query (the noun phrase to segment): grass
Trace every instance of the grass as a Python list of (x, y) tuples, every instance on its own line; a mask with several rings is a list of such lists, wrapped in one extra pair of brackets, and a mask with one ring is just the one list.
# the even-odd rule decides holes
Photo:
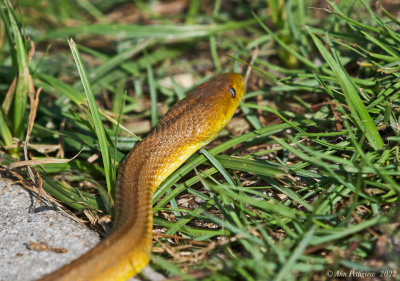
[[(83, 218), (82, 209), (91, 210), (93, 215), (101, 217), (112, 213), (112, 197), (117, 167), (125, 155), (157, 122), (163, 112), (197, 85), (220, 73), (228, 71), (249, 72), (246, 95), (228, 130), (224, 130), (216, 141), (194, 155), (159, 187), (153, 197), (155, 238), (151, 266), (165, 276), (187, 280), (340, 280), (354, 272), (373, 274), (386, 280), (399, 280), (399, 177), (400, 105), (399, 101), (400, 23), (383, 5), (373, 9), (363, 0), (320, 3), (316, 10), (315, 4), (305, 0), (238, 1), (234, 4), (219, 0), (208, 6), (201, 1), (190, 1), (189, 6), (181, 6), (183, 1), (170, 2), (173, 8), (139, 0), (135, 6), (128, 1), (77, 1), (78, 7), (70, 1), (48, 2), (19, 1), (19, 6), (12, 6), (8, 0), (2, 0), (1, 78), (0, 143), (3, 168), (24, 158), (22, 147), (28, 125), (34, 123), (29, 146), (29, 157), (37, 161), (49, 157), (75, 159), (62, 163), (44, 163), (35, 165), (46, 192), (63, 203), (68, 210)], [(29, 119), (29, 97), (43, 87), (35, 120)], [(24, 167), (13, 171), (25, 176)]]

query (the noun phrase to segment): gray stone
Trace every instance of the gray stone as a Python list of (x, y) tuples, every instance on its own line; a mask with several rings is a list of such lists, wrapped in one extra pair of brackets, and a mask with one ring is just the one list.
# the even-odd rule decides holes
[[(35, 197), (22, 187), (17, 185), (13, 185), (8, 187), (0, 197), (0, 281), (15, 281), (36, 280), (42, 276), (51, 272), (78, 257), (88, 250), (96, 245), (99, 241), (99, 235), (85, 226), (74, 221), (62, 213), (49, 203), (39, 202), (34, 210), (33, 207)], [(27, 249), (30, 242), (37, 243), (43, 243), (48, 246), (54, 248), (63, 248), (67, 249), (67, 253), (56, 253), (52, 251), (38, 251)], [(7, 182), (0, 180), (0, 191), (6, 186)]]

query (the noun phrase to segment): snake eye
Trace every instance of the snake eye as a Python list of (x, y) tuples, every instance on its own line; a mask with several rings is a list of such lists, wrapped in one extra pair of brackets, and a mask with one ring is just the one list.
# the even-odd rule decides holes
[(236, 96), (236, 92), (234, 88), (232, 87), (230, 87), (229, 91), (231, 96), (234, 98)]

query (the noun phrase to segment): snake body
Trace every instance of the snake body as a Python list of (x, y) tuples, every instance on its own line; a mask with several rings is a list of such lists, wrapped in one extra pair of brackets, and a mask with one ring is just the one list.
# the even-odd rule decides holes
[(173, 172), (195, 152), (200, 148), (211, 141), (226, 124), (232, 116), (244, 93), (244, 84), (242, 76), (236, 73), (225, 73), (197, 87), (184, 99), (178, 102), (163, 116), (154, 130), (143, 140), (130, 151), (119, 170), (116, 187), (115, 202), (115, 220), (112, 233), (97, 246), (69, 264), (44, 277), (40, 280), (66, 280), (70, 281), (103, 280), (126, 280), (141, 271), (149, 261), (152, 243), (152, 224), (153, 220), (152, 205), (152, 196), (156, 188)]

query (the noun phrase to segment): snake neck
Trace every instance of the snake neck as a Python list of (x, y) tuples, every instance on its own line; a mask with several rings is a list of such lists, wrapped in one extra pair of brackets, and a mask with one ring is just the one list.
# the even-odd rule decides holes
[[(147, 223), (152, 217), (152, 197), (155, 190), (166, 178), (192, 155), (196, 151), (206, 143), (202, 142), (195, 143), (187, 141), (190, 137), (187, 132), (182, 132), (180, 136), (169, 134), (164, 127), (170, 127), (170, 124), (164, 126), (158, 127), (146, 138), (135, 147), (128, 155), (120, 168), (116, 186), (115, 203), (115, 218), (114, 229), (115, 231), (127, 224), (132, 225), (147, 225), (146, 230), (152, 227)], [(144, 228), (136, 228), (138, 229), (145, 230)]]

